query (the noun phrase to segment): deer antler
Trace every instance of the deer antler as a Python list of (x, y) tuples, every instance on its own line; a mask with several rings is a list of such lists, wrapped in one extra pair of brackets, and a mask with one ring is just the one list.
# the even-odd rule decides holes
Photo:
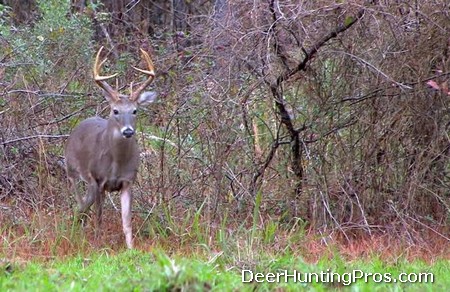
[(155, 76), (154, 68), (153, 63), (149, 55), (146, 51), (141, 48), (140, 49), (143, 58), (147, 65), (148, 69), (146, 70), (138, 68), (137, 68), (133, 66), (134, 69), (146, 75), (148, 75), (148, 79), (135, 91), (131, 93), (130, 98), (130, 100), (134, 100), (133, 101), (137, 100), (140, 94), (153, 80)]
[(116, 73), (112, 75), (105, 76), (101, 76), (99, 73), (101, 66), (105, 63), (107, 59), (106, 58), (100, 62), (99, 61), (100, 55), (104, 47), (102, 46), (99, 50), (96, 56), (95, 62), (93, 70), (94, 75), (94, 79), (98, 86), (107, 92), (111, 97), (112, 98), (116, 100), (119, 100), (119, 92), (111, 87), (105, 80), (112, 78), (118, 75)]

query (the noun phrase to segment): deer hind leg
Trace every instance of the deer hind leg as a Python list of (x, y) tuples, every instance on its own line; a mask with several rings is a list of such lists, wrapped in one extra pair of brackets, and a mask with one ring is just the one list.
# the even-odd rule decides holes
[(69, 166), (67, 166), (66, 171), (67, 175), (68, 189), (70, 191), (74, 194), (75, 198), (76, 201), (79, 207), (82, 205), (82, 197), (78, 191), (77, 184), (77, 182), (80, 176), (78, 172), (76, 170)]
[(98, 195), (95, 197), (95, 201), (94, 203), (96, 214), (96, 222), (95, 235), (97, 238), (100, 237), (101, 233), (102, 213), (102, 209), (104, 201), (104, 191), (103, 189), (98, 191)]
[(86, 195), (84, 199), (79, 198), (80, 202), (79, 203), (79, 220), (83, 222), (85, 218), (87, 214), (86, 214), (89, 209), (93, 204), (98, 196), (100, 195), (99, 192), (99, 188), (97, 183), (95, 180), (91, 180), (88, 184)]
[(127, 246), (129, 249), (133, 248), (132, 235), (132, 227), (131, 220), (132, 216), (131, 212), (132, 206), (132, 201), (131, 184), (125, 182), (122, 188), (120, 196), (121, 196), (121, 207), (122, 217), (123, 233), (124, 231)]
[(78, 210), (75, 214), (75, 218), (77, 222), (82, 224), (83, 226), (86, 219), (86, 215), (84, 212), (80, 212), (81, 208), (83, 210), (84, 200), (82, 196), (79, 191), (77, 184), (79, 175), (77, 173), (73, 172), (72, 173), (68, 172), (68, 188), (72, 193), (74, 196), (78, 206)]
[(68, 187), (70, 191), (74, 194), (76, 202), (77, 202), (78, 206), (81, 206), (83, 201), (81, 196), (79, 192), (78, 191), (76, 180), (72, 177), (68, 177)]

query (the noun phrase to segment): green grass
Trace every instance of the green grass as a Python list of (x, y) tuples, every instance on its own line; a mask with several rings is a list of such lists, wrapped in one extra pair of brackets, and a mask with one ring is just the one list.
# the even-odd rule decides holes
[[(209, 259), (205, 256), (169, 256), (161, 251), (146, 252), (133, 250), (111, 255), (105, 252), (86, 257), (79, 256), (63, 260), (44, 262), (32, 262), (22, 265), (9, 262), (0, 262), (0, 291), (167, 291), (177, 290), (184, 291), (203, 291), (208, 290), (227, 291), (268, 291), (277, 288), (288, 291), (295, 291), (299, 289), (316, 291), (341, 290), (364, 291), (445, 291), (450, 285), (450, 265), (448, 261), (441, 260), (430, 265), (420, 261), (409, 262), (403, 259), (389, 264), (377, 258), (370, 260), (348, 262), (337, 256), (330, 260), (324, 258), (315, 264), (306, 263), (300, 258), (287, 254), (278, 256), (260, 255), (258, 261), (245, 261), (223, 253), (212, 255)], [(242, 269), (268, 274), (288, 270), (290, 274), (295, 271), (320, 273), (328, 271), (343, 274), (358, 270), (368, 273), (391, 273), (393, 279), (398, 277), (401, 273), (433, 273), (435, 283), (376, 283), (369, 276), (369, 283), (360, 280), (350, 285), (339, 283), (296, 283), (292, 280), (287, 283), (241, 283)]]

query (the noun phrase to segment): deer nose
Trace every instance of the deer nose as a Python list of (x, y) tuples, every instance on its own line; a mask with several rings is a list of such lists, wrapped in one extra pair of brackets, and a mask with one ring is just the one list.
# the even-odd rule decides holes
[(122, 134), (127, 138), (129, 138), (133, 136), (135, 132), (134, 131), (132, 128), (126, 128), (126, 129), (122, 131)]

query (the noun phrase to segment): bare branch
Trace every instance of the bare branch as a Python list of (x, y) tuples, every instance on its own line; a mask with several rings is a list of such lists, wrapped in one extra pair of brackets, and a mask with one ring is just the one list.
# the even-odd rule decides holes
[(70, 136), (68, 135), (49, 135), (43, 134), (41, 135), (36, 135), (18, 138), (17, 139), (9, 140), (4, 142), (0, 142), (0, 145), (4, 145), (11, 144), (17, 142), (39, 138), (39, 139), (44, 138), (53, 139), (66, 138)]
[(340, 33), (344, 32), (352, 26), (364, 16), (365, 10), (366, 9), (362, 9), (358, 11), (355, 17), (347, 17), (346, 21), (327, 34), (326, 34), (315, 43), (312, 47), (308, 49), (304, 49), (305, 57), (294, 69), (287, 71), (280, 75), (277, 79), (277, 83), (278, 85), (292, 76), (301, 71), (305, 69), (307, 64), (322, 46), (330, 40), (334, 38), (340, 34)]

